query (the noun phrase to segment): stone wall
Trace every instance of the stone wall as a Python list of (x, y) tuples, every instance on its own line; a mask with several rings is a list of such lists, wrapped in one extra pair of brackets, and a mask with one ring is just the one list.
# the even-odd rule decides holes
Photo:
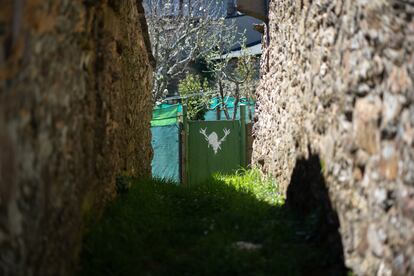
[(0, 17), (0, 275), (66, 275), (73, 271), (80, 246), (82, 223), (87, 214), (98, 213), (101, 207), (115, 195), (115, 177), (120, 174), (149, 175), (151, 155), (150, 134), (152, 66), (143, 8), (140, 1), (82, 0), (6, 0), (1, 2)]
[(265, 45), (262, 61), (261, 84), (257, 91), (258, 103), (258, 119), (254, 127), (255, 138), (253, 160), (262, 170), (277, 177), (283, 190), (287, 190), (297, 161), (314, 155), (318, 156), (333, 207), (338, 214), (346, 265), (359, 275), (414, 275), (414, 45), (414, 0), (271, 0), (269, 18), (269, 45)]

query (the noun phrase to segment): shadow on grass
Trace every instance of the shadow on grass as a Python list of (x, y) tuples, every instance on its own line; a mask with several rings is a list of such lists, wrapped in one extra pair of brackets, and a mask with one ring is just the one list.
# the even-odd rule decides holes
[[(132, 188), (126, 193), (122, 195), (106, 209), (102, 218), (90, 228), (84, 239), (80, 262), (79, 275), (309, 275), (308, 270), (321, 271), (320, 260), (331, 254), (316, 243), (307, 241), (301, 231), (310, 229), (282, 206), (272, 205), (258, 199), (250, 192), (237, 189), (227, 183), (214, 179), (202, 185), (186, 187), (154, 180), (132, 180)], [(249, 249), (243, 247), (254, 247)]]
[(297, 160), (291, 177), (291, 181), (288, 187), (287, 194), (286, 203), (288, 210), (301, 220), (302, 228), (308, 228), (306, 232), (311, 233), (304, 238), (310, 242), (318, 245), (326, 254), (320, 261), (320, 267), (309, 267), (308, 270), (311, 275), (347, 275), (347, 270), (344, 264), (343, 245), (339, 231), (340, 223), (336, 212), (333, 208), (323, 174), (322, 163), (318, 155), (312, 153), (309, 158), (301, 158)]

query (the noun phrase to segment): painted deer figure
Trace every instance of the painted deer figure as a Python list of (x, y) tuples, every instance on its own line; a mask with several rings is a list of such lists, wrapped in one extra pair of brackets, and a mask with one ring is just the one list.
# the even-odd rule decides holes
[(208, 147), (210, 147), (211, 146), (215, 154), (217, 154), (219, 148), (220, 150), (221, 148), (221, 143), (225, 141), (226, 137), (230, 134), (230, 130), (228, 129), (223, 129), (224, 135), (219, 141), (218, 136), (216, 132), (214, 132), (214, 131), (207, 136), (206, 132), (207, 130), (207, 128), (204, 129), (200, 129), (200, 131), (199, 131), (205, 138), (205, 139), (208, 143)]

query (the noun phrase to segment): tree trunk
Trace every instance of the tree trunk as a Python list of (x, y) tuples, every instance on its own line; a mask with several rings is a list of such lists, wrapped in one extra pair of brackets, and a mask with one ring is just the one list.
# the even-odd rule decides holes
[(239, 89), (239, 85), (237, 82), (236, 84), (235, 98), (234, 105), (234, 111), (232, 120), (235, 120), (237, 115), (238, 105), (240, 97)]
[(219, 90), (221, 101), (222, 106), (227, 120), (230, 120), (230, 118), (227, 107), (224, 100), (224, 94), (222, 82), (223, 81), (219, 80)]
[(184, 12), (183, 14), (183, 4), (184, 0), (179, 0), (179, 16), (183, 16)]

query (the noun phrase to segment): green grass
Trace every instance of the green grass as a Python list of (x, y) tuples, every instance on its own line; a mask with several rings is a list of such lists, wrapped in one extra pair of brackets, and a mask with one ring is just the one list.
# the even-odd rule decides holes
[(272, 205), (282, 206), (284, 203), (284, 197), (280, 194), (277, 183), (275, 179), (271, 177), (262, 175), (262, 173), (257, 169), (252, 169), (248, 170), (242, 169), (233, 175), (224, 175), (218, 174), (214, 176), (214, 179), (224, 182), (227, 185), (232, 187), (239, 192), (247, 193), (250, 194), (258, 200), (266, 202)]
[[(79, 271), (79, 275), (263, 275), (309, 275), (325, 253), (319, 247), (303, 241), (302, 234), (298, 236), (298, 221), (286, 212), (283, 206), (284, 200), (277, 191), (276, 182), (269, 178), (262, 178), (258, 172), (253, 170), (230, 176), (218, 175), (202, 185), (187, 187), (156, 180), (142, 180), (130, 179), (132, 186), (129, 191), (119, 196), (117, 200), (110, 204), (99, 221), (89, 227), (84, 239)], [(261, 245), (262, 249), (248, 250), (237, 248), (235, 243), (240, 241)]]

